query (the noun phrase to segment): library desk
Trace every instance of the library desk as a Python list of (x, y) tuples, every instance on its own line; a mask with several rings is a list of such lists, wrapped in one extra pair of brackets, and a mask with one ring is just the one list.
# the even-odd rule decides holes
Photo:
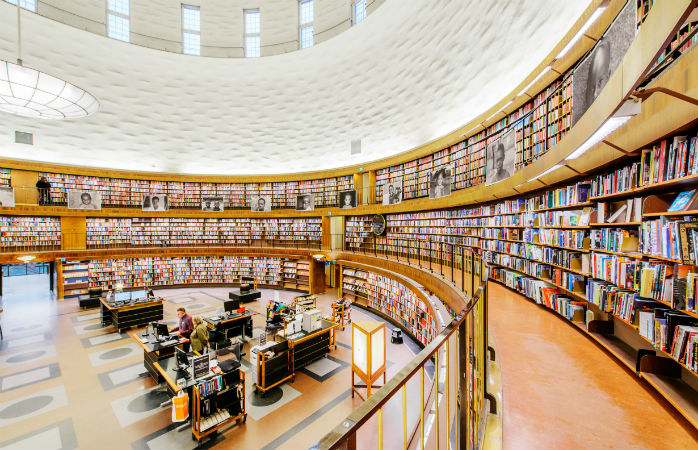
[(293, 372), (305, 366), (329, 353), (333, 346), (336, 350), (334, 331), (339, 325), (339, 324), (322, 318), (321, 323), (321, 328), (310, 333), (301, 331), (283, 339), (288, 339), (288, 344), (290, 352), (291, 367)]
[(252, 318), (256, 313), (248, 310), (241, 314), (235, 313), (226, 315), (221, 318), (220, 316), (216, 316), (204, 318), (204, 320), (209, 328), (226, 335), (227, 338), (237, 336), (247, 337), (252, 338), (253, 323)]
[(131, 335), (137, 342), (140, 347), (144, 349), (144, 365), (147, 371), (154, 380), (158, 383), (165, 381), (160, 371), (156, 370), (155, 363), (170, 357), (174, 356), (175, 348), (189, 341), (185, 338), (180, 338), (169, 341), (151, 343), (153, 342), (142, 342), (141, 340), (144, 336), (140, 333), (136, 333)]
[[(175, 356), (169, 356), (153, 363), (153, 369), (157, 372), (159, 380), (164, 380), (167, 385), (168, 392), (170, 396), (174, 396), (182, 390), (189, 392), (191, 387), (196, 383), (193, 374), (193, 367), (189, 366), (186, 370), (181, 370), (178, 368), (177, 359)], [(179, 386), (177, 381), (183, 377), (184, 379)]]
[(257, 290), (251, 290), (246, 293), (241, 293), (239, 288), (237, 292), (233, 291), (229, 291), (229, 300), (237, 300), (241, 302), (241, 303), (250, 302), (261, 298), (261, 291)]
[(120, 332), (125, 328), (142, 326), (155, 321), (163, 320), (163, 298), (157, 298), (152, 301), (121, 306), (110, 306), (104, 298), (100, 298), (101, 305), (101, 320), (103, 325), (113, 324)]
[(288, 338), (278, 335), (279, 342), (263, 350), (275, 352), (273, 356), (266, 356), (264, 352), (260, 351), (257, 357), (257, 381), (255, 388), (263, 393), (284, 382), (295, 377), (295, 371), (305, 366), (329, 353), (332, 347), (337, 348), (334, 339), (334, 330), (339, 324), (323, 319), (321, 323), (321, 328), (310, 333), (303, 331), (295, 333)]

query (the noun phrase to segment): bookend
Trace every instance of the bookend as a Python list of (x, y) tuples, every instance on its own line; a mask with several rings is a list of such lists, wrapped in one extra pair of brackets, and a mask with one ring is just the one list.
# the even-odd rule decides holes
[(643, 372), (672, 377), (677, 378), (681, 378), (681, 367), (679, 363), (670, 358), (657, 356), (655, 351), (651, 350), (640, 349), (638, 352), (637, 361), (637, 373)]
[(589, 321), (587, 328), (590, 333), (595, 333), (611, 335), (614, 333), (614, 324), (612, 320), (600, 320), (597, 319)]

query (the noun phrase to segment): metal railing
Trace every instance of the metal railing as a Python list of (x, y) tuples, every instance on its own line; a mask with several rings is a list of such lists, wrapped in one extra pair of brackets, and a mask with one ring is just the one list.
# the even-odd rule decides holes
[[(391, 448), (414, 449), (480, 449), (483, 439), (487, 400), (491, 398), (490, 409), (496, 408), (495, 400), (486, 393), (488, 343), (487, 338), (487, 303), (486, 266), (479, 256), (467, 248), (456, 246), (461, 249), (455, 252), (460, 257), (451, 259), (448, 269), (439, 268), (434, 273), (444, 278), (462, 282), (459, 288), (467, 305), (413, 360), (320, 440), (314, 448), (321, 449), (376, 449)], [(410, 265), (427, 270), (423, 258), (410, 259)], [(373, 256), (387, 257), (390, 253), (375, 248)], [(430, 259), (431, 268), (435, 269), (433, 255)], [(401, 253), (395, 249), (394, 257)], [(463, 273), (455, 277), (455, 271)], [(408, 262), (401, 256), (403, 264)]]
[(2, 276), (6, 277), (17, 276), (21, 276), (43, 274), (49, 274), (49, 263), (29, 263), (27, 264), (10, 264), (2, 265)]
[[(390, 239), (397, 242), (389, 242), (385, 236), (378, 236), (367, 233), (360, 242), (353, 241), (347, 242), (343, 234), (336, 234), (331, 236), (332, 249), (354, 252), (403, 262), (426, 270), (450, 281), (467, 295), (472, 296), (474, 292), (468, 282), (468, 262), (466, 256), (474, 251), (480, 251), (478, 246), (470, 246), (460, 243), (443, 242), (428, 236), (424, 239)], [(444, 239), (462, 239), (462, 236), (455, 236), (451, 237), (443, 236)]]

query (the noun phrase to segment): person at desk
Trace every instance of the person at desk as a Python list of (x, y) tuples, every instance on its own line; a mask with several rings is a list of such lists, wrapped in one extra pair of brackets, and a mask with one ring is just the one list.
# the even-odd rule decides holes
[[(172, 329), (171, 332), (176, 332), (182, 337), (189, 339), (191, 335), (194, 328), (192, 318), (186, 311), (184, 307), (177, 308), (177, 314), (179, 318), (179, 326)], [(185, 343), (183, 346), (183, 351), (189, 351), (189, 343)]]
[(209, 334), (208, 327), (203, 322), (200, 316), (194, 316), (192, 320), (194, 328), (190, 336), (190, 341), (192, 350), (199, 353), (203, 353), (203, 349), (209, 347)]

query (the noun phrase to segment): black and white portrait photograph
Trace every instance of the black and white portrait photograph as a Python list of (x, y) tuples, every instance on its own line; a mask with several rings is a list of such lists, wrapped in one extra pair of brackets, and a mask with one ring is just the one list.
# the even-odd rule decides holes
[(451, 165), (444, 165), (436, 168), (430, 173), (429, 196), (430, 199), (434, 199), (444, 197), (450, 195), (451, 191), (452, 167)]
[(486, 150), (486, 185), (490, 185), (509, 177), (513, 175), (515, 166), (515, 155), (516, 155), (514, 130), (510, 130), (502, 135), (496, 140), (488, 144)]
[(202, 197), (202, 203), (201, 207), (204, 212), (224, 212), (224, 201), (223, 197)]
[(572, 108), (572, 126), (576, 123), (588, 109), (600, 93), (619, 64), (635, 36), (635, 11), (630, 1), (618, 15), (604, 36), (598, 42), (595, 47), (586, 59), (582, 61), (574, 72), (574, 82), (572, 86), (574, 102)]
[(169, 210), (169, 205), (168, 196), (165, 194), (155, 194), (151, 195), (147, 195), (143, 197), (142, 208), (143, 211), (165, 211)]
[(101, 193), (97, 191), (81, 191), (73, 190), (68, 192), (68, 209), (97, 210), (101, 210)]
[(304, 194), (302, 195), (298, 195), (297, 198), (296, 211), (310, 211), (314, 210), (315, 194)]
[(14, 187), (0, 187), (0, 207), (15, 207)]
[(384, 184), (382, 190), (382, 205), (393, 205), (401, 203), (403, 195), (402, 180)]
[(339, 191), (339, 207), (342, 209), (351, 209), (357, 207), (357, 199), (356, 190), (345, 190)]
[(251, 212), (267, 212), (271, 210), (272, 203), (271, 196), (251, 196), (250, 198)]

